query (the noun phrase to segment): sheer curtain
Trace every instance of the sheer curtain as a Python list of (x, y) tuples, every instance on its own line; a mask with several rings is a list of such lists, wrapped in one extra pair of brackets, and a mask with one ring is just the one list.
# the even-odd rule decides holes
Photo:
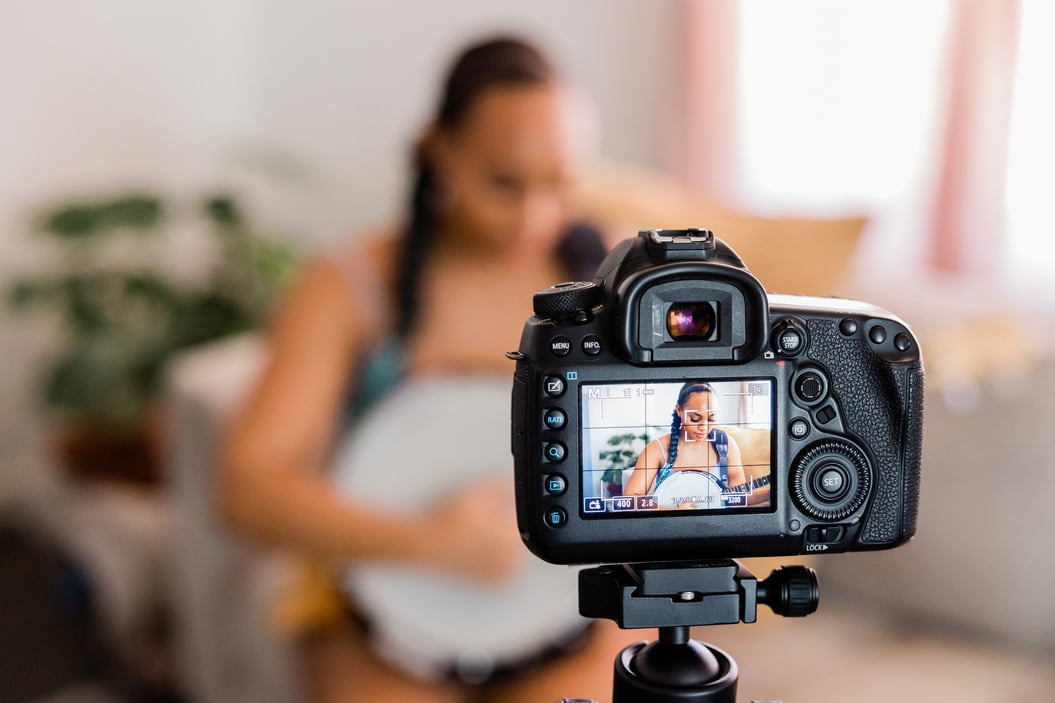
[[(775, 213), (833, 214), (862, 211), (874, 218), (861, 252), (866, 271), (1010, 282), (1031, 270), (1039, 278), (1055, 279), (1055, 233), (1044, 192), (1054, 155), (1055, 102), (1049, 76), (1055, 53), (1048, 38), (1055, 27), (1055, 10), (1045, 0), (884, 0), (794, 0), (687, 0), (683, 2), (680, 127), (671, 137), (671, 168), (696, 188), (751, 210)], [(1055, 294), (1054, 280), (1042, 284)]]
[(1055, 64), (1055, 43), (1050, 40), (1055, 27), (1055, 4), (1045, 0), (1024, 0), (1011, 122), (1008, 167), (1005, 258), (1030, 289), (1055, 300), (1055, 209), (1053, 205), (1051, 172), (1055, 161), (1055, 91), (1053, 87), (1052, 68)]

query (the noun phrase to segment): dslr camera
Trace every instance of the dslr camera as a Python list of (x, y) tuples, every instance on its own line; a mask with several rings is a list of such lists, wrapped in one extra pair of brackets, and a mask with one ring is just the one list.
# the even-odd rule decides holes
[(695, 560), (892, 548), (910, 539), (915, 531), (919, 492), (924, 373), (919, 343), (906, 323), (879, 307), (852, 300), (768, 294), (734, 251), (707, 229), (652, 230), (621, 242), (602, 263), (593, 282), (562, 283), (537, 293), (517, 351), (512, 403), (512, 433), (518, 525), (524, 542), (540, 558), (557, 564)]

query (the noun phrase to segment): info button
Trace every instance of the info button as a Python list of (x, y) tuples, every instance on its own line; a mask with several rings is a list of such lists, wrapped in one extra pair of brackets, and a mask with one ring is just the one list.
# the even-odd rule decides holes
[(601, 353), (602, 349), (602, 343), (600, 337), (596, 335), (588, 335), (582, 339), (581, 345), (583, 352), (591, 356), (595, 356)]

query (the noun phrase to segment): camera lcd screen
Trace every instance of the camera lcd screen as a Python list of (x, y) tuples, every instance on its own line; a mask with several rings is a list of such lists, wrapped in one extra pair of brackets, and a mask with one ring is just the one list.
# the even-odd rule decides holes
[(771, 505), (769, 484), (772, 473), (772, 429), (775, 410), (772, 379), (712, 380), (703, 379), (677, 382), (581, 384), (581, 432), (583, 500), (582, 513), (584, 517), (634, 513), (668, 514), (673, 510), (692, 511), (769, 510)]

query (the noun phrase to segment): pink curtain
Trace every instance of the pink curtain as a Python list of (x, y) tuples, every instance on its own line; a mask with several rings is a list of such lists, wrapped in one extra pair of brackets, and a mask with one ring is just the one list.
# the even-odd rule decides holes
[(1017, 0), (962, 0), (951, 4), (950, 12), (946, 70), (948, 78), (943, 129), (939, 133), (942, 144), (933, 203), (929, 257), (932, 268), (948, 272), (983, 271), (1005, 228), (1005, 195), (1012, 93), (1017, 47), (1020, 6)]
[[(936, 130), (938, 143), (928, 221), (922, 223), (929, 268), (946, 272), (968, 272), (984, 269), (1005, 227), (1005, 192), (1010, 119), (1020, 6), (1018, 0), (951, 0), (943, 69), (947, 91), (934, 97), (939, 120)], [(737, 92), (738, 87), (737, 44), (740, 0), (682, 0), (680, 35), (681, 71), (676, 123), (670, 135), (668, 162), (676, 175), (702, 193), (735, 204), (739, 182)], [(897, 51), (896, 38), (892, 38), (890, 51)]]
[(738, 127), (736, 93), (738, 84), (737, 49), (738, 0), (683, 0), (681, 10), (680, 37), (679, 81), (682, 88), (677, 95), (673, 129), (669, 132), (668, 161), (674, 174), (706, 196), (735, 203), (739, 180), (737, 157)]

